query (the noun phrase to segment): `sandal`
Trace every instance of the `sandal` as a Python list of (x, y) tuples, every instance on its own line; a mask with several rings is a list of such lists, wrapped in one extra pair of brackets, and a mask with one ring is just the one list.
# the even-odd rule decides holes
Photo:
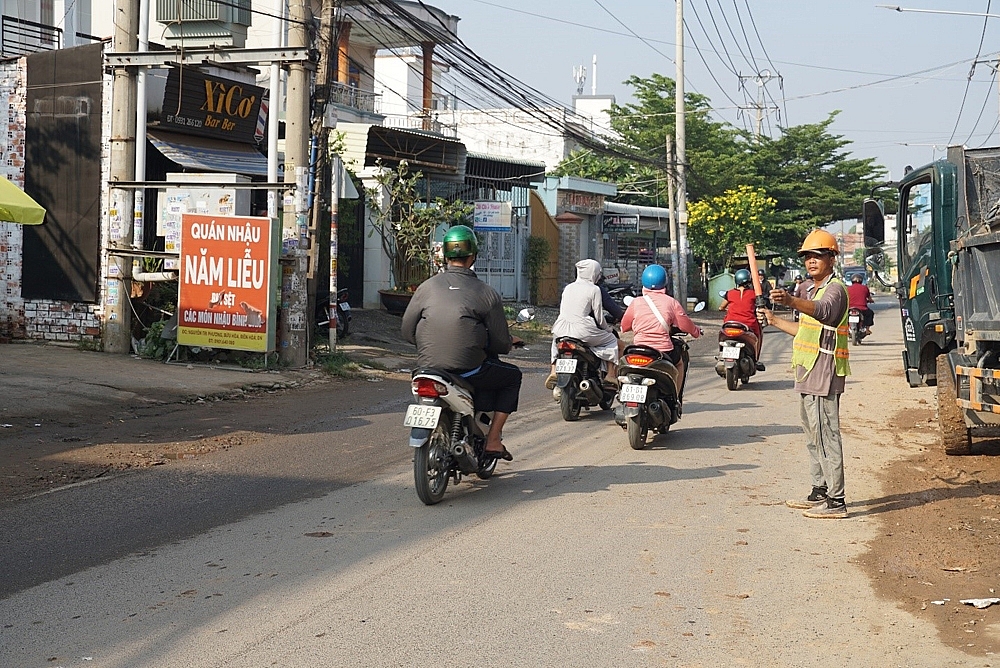
[(513, 456), (504, 446), (503, 450), (498, 452), (489, 450), (484, 450), (484, 456), (489, 457), (495, 459), (501, 459), (505, 461), (513, 461)]

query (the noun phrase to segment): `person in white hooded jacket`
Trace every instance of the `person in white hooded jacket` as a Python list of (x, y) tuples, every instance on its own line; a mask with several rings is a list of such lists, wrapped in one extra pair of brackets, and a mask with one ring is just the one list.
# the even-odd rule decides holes
[(554, 362), (557, 355), (556, 338), (567, 336), (581, 340), (601, 359), (607, 362), (607, 379), (617, 383), (617, 360), (622, 352), (623, 346), (613, 332), (611, 325), (604, 320), (601, 291), (597, 283), (603, 271), (600, 263), (592, 259), (585, 259), (576, 263), (577, 279), (564, 288), (561, 298), (559, 315), (552, 328), (553, 339), (550, 358), (552, 366), (545, 384), (547, 389), (554, 389), (556, 380)]

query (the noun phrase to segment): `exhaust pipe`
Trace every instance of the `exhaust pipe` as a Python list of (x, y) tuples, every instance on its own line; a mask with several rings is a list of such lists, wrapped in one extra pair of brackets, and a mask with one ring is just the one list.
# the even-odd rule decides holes
[(602, 397), (603, 391), (597, 387), (595, 383), (588, 379), (584, 379), (579, 384), (579, 388), (580, 392), (588, 396), (592, 404), (600, 401)]
[(455, 460), (459, 468), (462, 472), (467, 474), (476, 472), (479, 468), (479, 464), (475, 456), (466, 442), (462, 441), (453, 445), (451, 449), (451, 453)]
[(647, 408), (651, 423), (655, 426), (663, 424), (665, 416), (664, 413), (664, 405), (658, 400), (648, 404)]

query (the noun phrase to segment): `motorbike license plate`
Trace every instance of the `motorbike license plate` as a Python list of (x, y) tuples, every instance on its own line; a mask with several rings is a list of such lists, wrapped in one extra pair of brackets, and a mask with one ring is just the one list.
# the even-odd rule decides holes
[(721, 350), (721, 355), (723, 359), (739, 359), (740, 355), (740, 348), (736, 346), (724, 346)]
[(350, 311), (351, 309), (350, 304), (346, 302), (343, 302), (339, 303), (340, 308), (344, 311)]
[(404, 423), (404, 427), (431, 429), (435, 428), (438, 423), (440, 414), (442, 410), (440, 406), (421, 405), (409, 405), (405, 414)]
[(568, 374), (575, 373), (578, 360), (574, 358), (560, 358), (556, 360), (555, 369), (557, 374), (562, 374), (566, 373)]
[(860, 321), (860, 316), (855, 315), (851, 315), (850, 317), (849, 315), (849, 323), (852, 324), (858, 324)]
[(619, 398), (619, 403), (645, 403), (648, 390), (648, 386), (636, 384), (623, 384), (620, 389)]

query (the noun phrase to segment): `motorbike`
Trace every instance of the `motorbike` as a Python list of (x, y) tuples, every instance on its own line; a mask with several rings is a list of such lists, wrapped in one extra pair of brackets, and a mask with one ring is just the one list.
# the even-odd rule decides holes
[[(336, 319), (337, 338), (342, 339), (348, 336), (350, 324), (352, 318), (351, 311), (351, 307), (349, 303), (349, 293), (347, 288), (340, 288), (337, 294), (336, 311), (335, 315)], [(327, 332), (330, 323), (328, 306), (321, 305), (317, 305), (317, 326), (321, 332)]]
[[(668, 433), (670, 427), (681, 419), (683, 404), (683, 392), (690, 360), (688, 345), (680, 329), (672, 328), (671, 337), (675, 350), (680, 350), (680, 364), (676, 365), (663, 353), (649, 346), (631, 345), (626, 347), (619, 362), (618, 375), (620, 386), (617, 399), (621, 404), (615, 415), (616, 422), (627, 432), (629, 444), (632, 449), (639, 450), (644, 448), (650, 430), (663, 434)], [(695, 307), (695, 312), (703, 310), (706, 303), (700, 301)]]
[(743, 323), (732, 321), (727, 321), (722, 324), (718, 337), (719, 351), (715, 368), (718, 375), (726, 379), (727, 388), (732, 391), (737, 390), (740, 382), (744, 384), (748, 383), (750, 378), (756, 374), (758, 338), (751, 328)]
[[(450, 481), (458, 484), (464, 475), (473, 474), (484, 481), (493, 475), (498, 460), (485, 452), (486, 439), (493, 416), (492, 412), (477, 411), (474, 407), (474, 388), (462, 377), (440, 369), (418, 368), (413, 371), (411, 379), (413, 402), (407, 408), (404, 418), (404, 426), (410, 428), (409, 444), (414, 450), (413, 466), (415, 487), (418, 498), (426, 505), (434, 505), (442, 500)], [(535, 317), (531, 309), (524, 309), (517, 316), (517, 322), (525, 322)]]
[(582, 407), (598, 406), (604, 410), (610, 410), (616, 394), (616, 388), (604, 382), (605, 374), (605, 362), (596, 356), (583, 341), (570, 337), (558, 337), (556, 341), (557, 356), (555, 361), (556, 383), (555, 394), (558, 395), (562, 417), (566, 421), (578, 421)]
[(854, 308), (850, 308), (848, 312), (849, 338), (853, 345), (860, 345), (863, 340), (867, 335), (867, 329), (864, 324), (864, 314), (860, 309)]

